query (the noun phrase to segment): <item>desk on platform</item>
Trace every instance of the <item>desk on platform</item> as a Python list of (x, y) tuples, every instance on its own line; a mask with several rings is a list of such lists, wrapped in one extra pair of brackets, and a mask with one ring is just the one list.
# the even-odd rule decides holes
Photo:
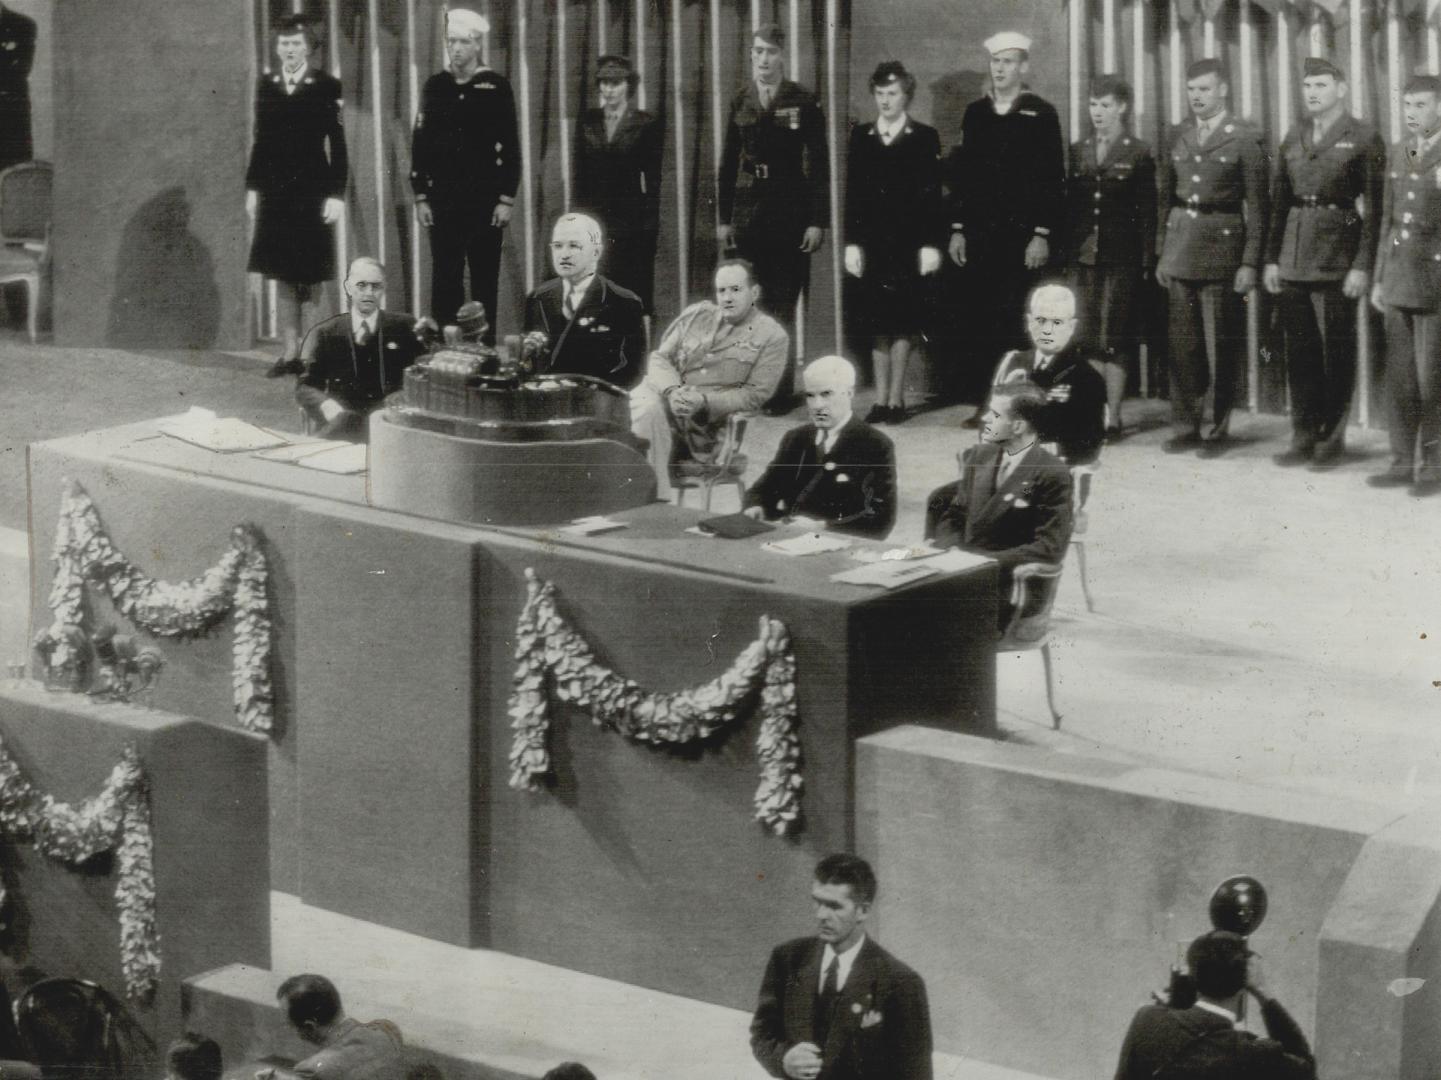
[[(416, 518), (365, 506), (363, 478), (331, 476), (243, 456), (219, 456), (163, 437), (145, 423), (32, 446), (31, 491), (37, 553), (50, 550), (62, 476), (73, 476), (88, 489), (113, 540), (151, 575), (172, 581), (192, 577), (218, 560), (234, 523), (253, 521), (265, 534), (272, 560), (279, 734), (272, 753), (273, 880), (306, 902), (452, 943), (492, 948), (735, 1007), (750, 1007), (767, 950), (778, 934), (808, 931), (806, 895), (815, 859), (853, 843), (853, 740), (905, 721), (982, 734), (994, 731), (995, 569), (989, 564), (886, 593), (834, 584), (828, 576), (855, 563), (838, 553), (795, 559), (761, 551), (761, 540), (727, 541), (684, 533), (702, 514), (658, 504), (618, 515), (630, 528), (590, 538), (561, 537), (554, 529), (474, 527)], [(754, 717), (699, 748), (670, 753), (628, 743), (562, 707), (551, 739), (557, 783), (544, 795), (518, 794), (507, 787), (513, 639), (528, 567), (557, 586), (560, 607), (607, 664), (651, 690), (674, 691), (713, 679), (755, 638), (761, 613), (788, 625), (797, 661), (804, 776), (804, 826), (794, 838), (770, 837), (750, 816), (757, 775)], [(230, 723), (229, 628), (204, 641), (172, 647), (158, 703), (220, 723)], [(42, 563), (33, 586), (37, 622), (44, 620), (48, 577)]]

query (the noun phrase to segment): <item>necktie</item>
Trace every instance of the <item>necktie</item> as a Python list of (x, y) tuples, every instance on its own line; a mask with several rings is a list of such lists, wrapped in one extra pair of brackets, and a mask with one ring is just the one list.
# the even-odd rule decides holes
[(563, 310), (567, 320), (573, 319), (575, 314), (575, 298), (573, 290), (565, 296), (563, 303)]
[(826, 970), (823, 986), (817, 998), (813, 1027), (814, 1042), (824, 1048), (839, 991), (839, 957), (834, 955)]
[(612, 141), (619, 122), (620, 114), (607, 112), (605, 118), (605, 128), (607, 141)]
[(1198, 126), (1198, 145), (1204, 145), (1210, 133), (1210, 128), (1207, 122), (1200, 122)]
[(1103, 136), (1097, 138), (1096, 147), (1096, 159), (1098, 164), (1104, 162), (1108, 152), (1109, 144), (1109, 140)]
[(355, 342), (358, 347), (365, 347), (372, 339), (372, 332), (369, 323), (363, 321), (355, 337)]
[(773, 95), (772, 87), (762, 85), (759, 90), (760, 105), (763, 110), (768, 109)]

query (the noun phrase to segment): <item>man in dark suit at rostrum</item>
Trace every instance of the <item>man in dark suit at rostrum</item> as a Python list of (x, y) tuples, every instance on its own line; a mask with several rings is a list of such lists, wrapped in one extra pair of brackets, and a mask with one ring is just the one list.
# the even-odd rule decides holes
[(1104, 439), (1106, 388), (1104, 380), (1074, 340), (1078, 323), (1075, 294), (1066, 286), (1051, 283), (1035, 290), (1028, 305), (1027, 326), (1033, 348), (1009, 352), (998, 365), (992, 384), (997, 385), (1028, 380), (1047, 392), (1047, 406), (1041, 419), (1039, 438), (1070, 466), (1089, 464), (1098, 459)]
[(1431, 75), (1414, 75), (1406, 84), (1401, 101), (1408, 137), (1391, 148), (1380, 225), (1376, 278), (1371, 293), (1371, 305), (1385, 315), (1387, 396), (1389, 400), (1390, 465), (1385, 472), (1368, 477), (1368, 483), (1377, 487), (1408, 486), (1417, 497), (1441, 493), (1441, 79)]
[(319, 435), (361, 441), (367, 437), (366, 416), (381, 404), (386, 396), (402, 388), (403, 372), (425, 349), (415, 334), (413, 316), (383, 311), (384, 271), (378, 260), (362, 255), (351, 262), (344, 285), (351, 309), (312, 328), (303, 344), (301, 356), (306, 368), (297, 385), (296, 398)]
[(1032, 562), (1058, 564), (1063, 560), (1073, 527), (1072, 480), (1066, 465), (1040, 445), (1037, 432), (1047, 407), (1046, 392), (1031, 383), (1014, 382), (994, 387), (981, 426), (981, 444), (967, 449), (960, 457), (961, 477), (931, 492), (927, 504), (925, 536), (935, 547), (954, 547), (993, 558), (999, 564), (999, 624), (1003, 629), (1010, 621), (1012, 576), (1016, 566)]
[[(1207, 59), (1194, 62), (1187, 70), (1187, 94), (1194, 119), (1173, 128), (1169, 152), (1161, 156), (1159, 188), (1162, 201), (1157, 282), (1169, 292), (1171, 398), (1174, 435), (1162, 446), (1169, 454), (1197, 449), (1207, 458), (1229, 449), (1229, 427), (1238, 374), (1247, 347), (1245, 297), (1256, 285), (1267, 225), (1267, 165), (1259, 131), (1226, 111), (1229, 88), (1219, 60)], [(1214, 389), (1213, 424), (1204, 440), (1201, 433), (1205, 395), (1209, 384)]]
[(1290, 390), (1292, 430), (1291, 448), (1275, 458), (1277, 464), (1288, 466), (1311, 462), (1316, 469), (1335, 466), (1343, 450), (1346, 423), (1355, 381), (1357, 353), (1356, 326), (1357, 300), (1367, 295), (1374, 258), (1385, 169), (1385, 145), (1375, 130), (1347, 112), (1345, 74), (1328, 60), (1314, 57), (1306, 59), (1301, 90), (1309, 118), (1292, 129), (1282, 142), (1273, 175), (1271, 203), (1273, 213), (1262, 280), (1267, 291), (1278, 296)]
[[(1022, 318), (1024, 303), (1036, 274), (1051, 261), (1064, 207), (1064, 146), (1059, 118), (1053, 106), (1024, 86), (1032, 41), (1023, 34), (1008, 30), (985, 40), (992, 90), (968, 106), (963, 117), (961, 140), (948, 157), (946, 182), (950, 203), (950, 258), (967, 272), (956, 277), (964, 284), (952, 307), (967, 314), (956, 345), (967, 354), (965, 373), (952, 373), (952, 392), (968, 400), (984, 400), (985, 379), (1000, 355), (1023, 344)], [(982, 411), (979, 407), (965, 426), (976, 427)]]
[[(1188, 965), (1197, 985), (1198, 1002), (1186, 1009), (1157, 1004), (1145, 1006), (1136, 1014), (1125, 1037), (1116, 1074), (1117, 1080), (1315, 1080), (1316, 1066), (1307, 1041), (1293, 1019), (1275, 999), (1267, 997), (1249, 974), (1249, 950), (1242, 936), (1218, 929), (1196, 938), (1187, 950)], [(1248, 992), (1259, 1003), (1269, 1039), (1237, 1028), (1241, 1001)]]
[(502, 232), (510, 220), (521, 168), (514, 95), (507, 78), (481, 64), (481, 38), (490, 28), (484, 17), (468, 9), (452, 8), (447, 13), (447, 54), (450, 68), (429, 77), (424, 86), (413, 133), (411, 179), (418, 223), (429, 231), (432, 257), (431, 315), (439, 326), (451, 325), (465, 296), (463, 285), (467, 263), (470, 271), (470, 297), (484, 303), (491, 326), (485, 343), (494, 345)]
[[(798, 347), (795, 323), (796, 304), (808, 276), (810, 255), (821, 247), (830, 222), (829, 167), (824, 119), (814, 94), (784, 77), (785, 31), (776, 23), (760, 27), (751, 38), (751, 81), (732, 99), (718, 174), (718, 242), (721, 254), (745, 258), (755, 267), (761, 291), (760, 304), (786, 329), (793, 355)], [(789, 364), (766, 411), (778, 413), (788, 412), (794, 395), (794, 367)]]
[(841, 356), (825, 356), (809, 364), (803, 371), (805, 398), (811, 422), (791, 430), (783, 438), (773, 461), (745, 496), (750, 516), (770, 519), (796, 517), (810, 518), (836, 531), (879, 539), (885, 537), (893, 527), (896, 510), (896, 470), (894, 448), (890, 438), (852, 414), (856, 375), (854, 367)]
[(750, 1029), (752, 1053), (771, 1076), (792, 1080), (929, 1080), (932, 1076), (932, 1041), (925, 985), (919, 975), (867, 937), (864, 926), (878, 890), (874, 874), (867, 861), (850, 854), (832, 854), (819, 861), (811, 891), (817, 925), (817, 936), (793, 940), (774, 948), (767, 966)]
[(660, 119), (634, 106), (634, 94), (640, 80), (629, 60), (623, 56), (607, 55), (599, 58), (595, 79), (600, 93), (601, 107), (585, 110), (576, 126), (572, 156), (573, 188), (572, 208), (600, 220), (607, 245), (602, 262), (609, 278), (638, 294), (648, 315), (653, 311), (654, 267), (660, 216), (660, 185), (664, 134)]
[(599, 224), (587, 215), (565, 214), (556, 221), (550, 244), (552, 265), (559, 276), (540, 285), (526, 299), (524, 332), (543, 331), (549, 338), (549, 357), (536, 374), (556, 375), (573, 374), (595, 376), (629, 390), (643, 376), (646, 345), (642, 303), (635, 294), (596, 272), (603, 241)]
[(0, 170), (34, 159), (29, 77), (33, 63), (37, 33), (35, 21), (22, 14), (0, 4)]

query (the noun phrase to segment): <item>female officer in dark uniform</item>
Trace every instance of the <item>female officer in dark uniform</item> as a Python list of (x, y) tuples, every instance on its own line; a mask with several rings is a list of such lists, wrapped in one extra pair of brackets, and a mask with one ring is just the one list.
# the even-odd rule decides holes
[(915, 90), (915, 78), (897, 61), (879, 64), (869, 80), (879, 114), (874, 122), (854, 125), (850, 135), (846, 210), (845, 263), (847, 272), (862, 282), (859, 318), (872, 341), (877, 399), (865, 421), (899, 423), (905, 419), (904, 385), (909, 356), (927, 322), (926, 301), (930, 294), (923, 279), (939, 270), (946, 225), (941, 193), (940, 141), (936, 129), (911, 119), (906, 111)]
[(275, 377), (295, 368), (300, 350), (303, 305), (315, 299), (318, 286), (336, 275), (332, 227), (343, 211), (348, 169), (346, 145), (341, 120), (341, 84), (336, 78), (307, 64), (317, 40), (306, 22), (295, 16), (276, 25), (273, 35), (281, 69), (262, 75), (257, 89), (255, 135), (246, 176), (246, 207), (255, 224), (248, 270), (276, 280), (278, 317), (284, 352), (270, 374)]
[(1082, 335), (1100, 359), (1107, 390), (1107, 436), (1120, 435), (1122, 402), (1126, 388), (1129, 363), (1138, 356), (1141, 315), (1139, 300), (1145, 275), (1153, 266), (1156, 217), (1156, 165), (1149, 145), (1127, 129), (1133, 93), (1128, 83), (1115, 75), (1100, 75), (1091, 82), (1089, 112), (1095, 133), (1070, 147), (1067, 219), (1068, 227), (1067, 263), (1077, 296)]

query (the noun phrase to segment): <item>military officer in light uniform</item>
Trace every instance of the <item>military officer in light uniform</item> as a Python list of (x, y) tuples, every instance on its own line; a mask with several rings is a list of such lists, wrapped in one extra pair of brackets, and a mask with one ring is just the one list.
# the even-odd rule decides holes
[(1274, 458), (1280, 466), (1311, 464), (1320, 470), (1336, 465), (1344, 448), (1344, 435), (1356, 373), (1356, 301), (1367, 294), (1374, 257), (1385, 164), (1385, 145), (1372, 127), (1352, 117), (1346, 109), (1346, 75), (1329, 60), (1315, 57), (1306, 59), (1301, 92), (1309, 118), (1291, 130), (1281, 144), (1272, 182), (1272, 220), (1263, 279), (1267, 292), (1278, 295), (1290, 392), (1293, 435), (1290, 449)]
[(756, 305), (760, 294), (749, 262), (731, 258), (720, 263), (714, 276), (715, 298), (690, 305), (674, 320), (650, 356), (644, 381), (631, 392), (632, 430), (650, 443), (648, 457), (656, 471), (658, 497), (667, 499), (671, 493), (670, 464), (676, 456), (702, 461), (714, 455), (727, 418), (731, 413), (756, 411), (771, 397), (787, 363), (789, 344), (785, 329)]
[[(783, 75), (786, 33), (774, 23), (756, 30), (750, 51), (752, 78), (732, 99), (718, 174), (718, 243), (721, 254), (747, 259), (756, 269), (762, 307), (780, 322), (793, 342), (796, 304), (808, 276), (810, 255), (821, 247), (830, 222), (829, 169), (824, 118), (814, 95)], [(768, 412), (784, 413), (791, 407), (794, 390), (793, 366), (788, 363)]]
[[(1174, 434), (1162, 447), (1170, 453), (1199, 449), (1204, 457), (1222, 454), (1229, 446), (1230, 414), (1246, 348), (1245, 295), (1256, 286), (1267, 225), (1267, 165), (1259, 131), (1227, 111), (1229, 87), (1218, 60), (1206, 59), (1193, 63), (1187, 71), (1187, 95), (1194, 118), (1172, 130), (1170, 152), (1161, 157), (1159, 191), (1164, 204), (1158, 240), (1157, 280), (1169, 293), (1171, 398)], [(1205, 393), (1210, 385), (1214, 394), (1213, 423), (1204, 440), (1201, 433)]]
[(1387, 386), (1390, 408), (1389, 431), (1392, 460), (1387, 471), (1367, 478), (1374, 487), (1409, 486), (1413, 495), (1428, 496), (1441, 492), (1441, 79), (1431, 75), (1415, 75), (1405, 85), (1402, 101), (1408, 137), (1391, 148), (1380, 223), (1381, 229), (1371, 303), (1385, 314)]

